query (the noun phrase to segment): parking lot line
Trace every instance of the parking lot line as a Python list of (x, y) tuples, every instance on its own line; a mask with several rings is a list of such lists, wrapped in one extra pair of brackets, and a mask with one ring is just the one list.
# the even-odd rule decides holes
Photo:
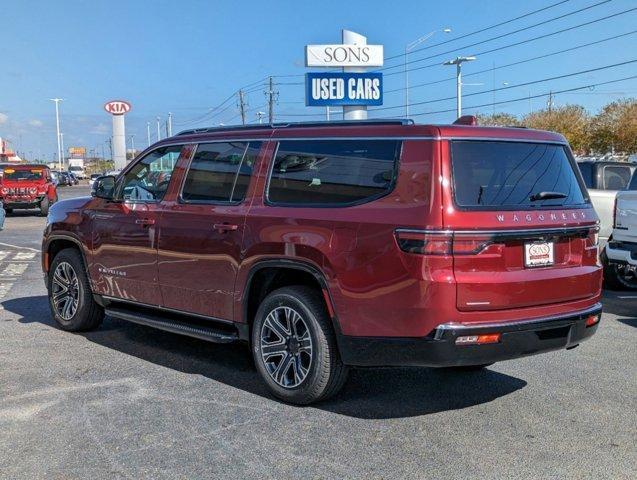
[(637, 295), (631, 295), (627, 296), (619, 296), (616, 298), (623, 299), (637, 299)]
[(0, 245), (3, 246), (9, 247), (21, 250), (28, 250), (33, 252), (40, 253), (40, 250), (35, 248), (23, 246), (19, 246), (0, 242)]

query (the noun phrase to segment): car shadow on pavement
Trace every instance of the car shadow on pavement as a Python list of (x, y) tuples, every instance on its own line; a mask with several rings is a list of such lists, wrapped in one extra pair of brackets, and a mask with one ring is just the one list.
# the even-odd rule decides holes
[(618, 316), (617, 321), (630, 326), (637, 327), (637, 294), (629, 292), (613, 291), (605, 291), (603, 297), (603, 312), (613, 314)]
[[(411, 417), (464, 408), (489, 402), (523, 388), (527, 384), (524, 380), (489, 369), (473, 372), (460, 372), (449, 369), (415, 368), (386, 368), (382, 369), (353, 369), (344, 388), (334, 399), (311, 406), (315, 408), (352, 417), (368, 419), (381, 419)], [(269, 401), (277, 401), (269, 393), (258, 377), (250, 352), (246, 345), (228, 344), (214, 344), (107, 317), (101, 327), (97, 331), (80, 333), (86, 339), (99, 345), (184, 373), (201, 375), (228, 385), (265, 398)], [(39, 323), (55, 328), (54, 323), (50, 315), (46, 296), (34, 296), (3, 301), (2, 305), (5, 310), (19, 315), (21, 323)]]

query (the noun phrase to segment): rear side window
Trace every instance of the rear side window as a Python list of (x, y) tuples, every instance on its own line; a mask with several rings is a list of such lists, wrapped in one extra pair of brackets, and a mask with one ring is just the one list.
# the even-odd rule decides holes
[(185, 179), (181, 197), (184, 202), (238, 202), (244, 200), (252, 172), (253, 166), (262, 142), (227, 142), (223, 143), (199, 144)]
[(622, 190), (626, 188), (630, 181), (632, 172), (630, 166), (605, 166), (603, 170), (604, 184), (606, 190)]
[(361, 203), (383, 196), (392, 190), (395, 180), (401, 145), (401, 141), (391, 140), (317, 140), (313, 141), (280, 141), (270, 178), (267, 197), (269, 202), (288, 205), (342, 206)]
[(508, 209), (534, 207), (576, 206), (587, 203), (587, 198), (575, 173), (575, 162), (571, 160), (563, 145), (535, 143), (481, 141), (452, 141), (452, 164), (455, 200), (460, 207), (480, 209)]

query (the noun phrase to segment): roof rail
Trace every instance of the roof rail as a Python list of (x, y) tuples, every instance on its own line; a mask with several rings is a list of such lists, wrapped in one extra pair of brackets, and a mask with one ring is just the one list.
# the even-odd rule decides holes
[(355, 126), (363, 124), (366, 125), (414, 125), (414, 121), (410, 119), (368, 119), (366, 120), (352, 120), (330, 121), (294, 122), (280, 122), (269, 124), (256, 124), (227, 126), (211, 127), (185, 130), (177, 133), (177, 136), (204, 133), (232, 131), (245, 131), (272, 128), (301, 128), (312, 127), (335, 126)]

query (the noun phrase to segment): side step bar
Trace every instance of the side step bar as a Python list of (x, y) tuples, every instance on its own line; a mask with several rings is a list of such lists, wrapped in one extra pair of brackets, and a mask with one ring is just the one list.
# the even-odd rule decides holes
[(120, 308), (105, 308), (105, 313), (110, 316), (134, 323), (148, 326), (173, 333), (189, 336), (216, 343), (230, 343), (239, 340), (238, 332), (233, 332), (229, 329), (216, 328), (214, 325), (204, 325), (186, 320), (182, 321), (178, 321), (151, 313), (142, 312)]

